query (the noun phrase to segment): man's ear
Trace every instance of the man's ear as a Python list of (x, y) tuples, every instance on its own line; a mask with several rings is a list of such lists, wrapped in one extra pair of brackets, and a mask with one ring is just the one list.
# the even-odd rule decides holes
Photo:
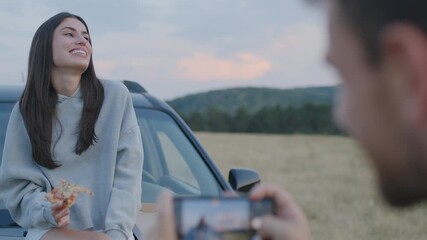
[(394, 93), (398, 93), (398, 98), (396, 104), (399, 104), (405, 119), (413, 124), (420, 126), (427, 126), (427, 38), (427, 34), (420, 29), (413, 25), (404, 23), (398, 23), (391, 25), (384, 30), (380, 37), (380, 46), (382, 57), (382, 63), (386, 64), (390, 74), (387, 80), (391, 81), (394, 88)]

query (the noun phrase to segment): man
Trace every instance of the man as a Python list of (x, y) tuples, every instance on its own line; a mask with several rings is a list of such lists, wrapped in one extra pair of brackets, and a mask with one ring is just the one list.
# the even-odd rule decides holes
[[(427, 16), (427, 1), (419, 0), (332, 0), (328, 2), (329, 36), (329, 48), (326, 59), (337, 69), (341, 79), (341, 86), (335, 108), (335, 118), (338, 124), (357, 140), (369, 155), (371, 161), (376, 170), (381, 191), (385, 199), (393, 206), (407, 206), (427, 198)], [(279, 207), (278, 217), (265, 217), (255, 226), (259, 231), (263, 239), (305, 240), (311, 239), (308, 225), (305, 216), (289, 195), (275, 186), (268, 185), (259, 187), (252, 192), (251, 197), (257, 199), (269, 196), (274, 198)], [(170, 196), (166, 195), (162, 197), (160, 219), (163, 229), (167, 229), (159, 239), (173, 239), (173, 229), (167, 226), (172, 224)]]

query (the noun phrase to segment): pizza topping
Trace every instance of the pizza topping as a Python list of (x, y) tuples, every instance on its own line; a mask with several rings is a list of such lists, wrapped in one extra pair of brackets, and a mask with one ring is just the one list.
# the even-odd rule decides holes
[(64, 207), (68, 208), (72, 206), (75, 202), (79, 193), (84, 193), (90, 196), (94, 195), (93, 194), (89, 189), (82, 186), (76, 184), (70, 183), (64, 180), (61, 180), (61, 183), (57, 186), (50, 192), (46, 194), (46, 199), (52, 203), (56, 203), (61, 202), (63, 203)]

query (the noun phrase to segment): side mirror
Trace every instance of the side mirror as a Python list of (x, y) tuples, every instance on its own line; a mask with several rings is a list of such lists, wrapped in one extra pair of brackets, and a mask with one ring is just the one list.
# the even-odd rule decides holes
[(229, 171), (229, 175), (228, 180), (231, 186), (235, 191), (243, 193), (247, 193), (257, 184), (261, 182), (260, 177), (257, 171), (250, 169), (238, 168), (234, 168)]

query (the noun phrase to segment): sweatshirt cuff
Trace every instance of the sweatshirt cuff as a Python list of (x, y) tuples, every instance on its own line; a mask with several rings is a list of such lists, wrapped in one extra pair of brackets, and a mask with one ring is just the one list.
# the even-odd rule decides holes
[(119, 230), (107, 230), (106, 233), (112, 240), (128, 240), (128, 238), (125, 233)]
[(52, 209), (49, 207), (45, 207), (43, 213), (43, 215), (46, 221), (49, 225), (51, 227), (56, 227), (57, 225), (57, 223), (52, 214)]

